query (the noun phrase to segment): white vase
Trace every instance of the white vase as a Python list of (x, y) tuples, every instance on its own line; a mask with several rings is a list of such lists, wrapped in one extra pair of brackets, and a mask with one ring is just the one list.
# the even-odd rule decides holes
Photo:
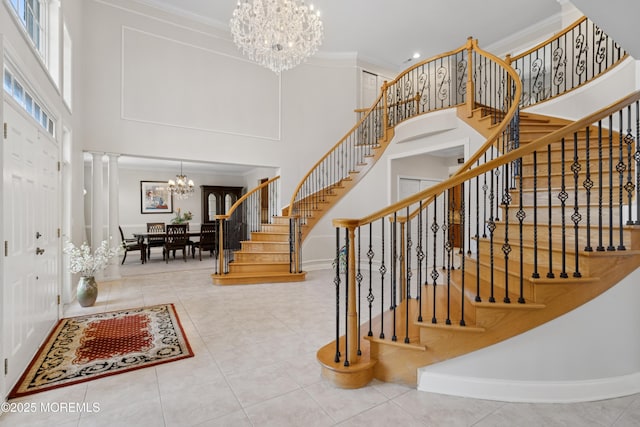
[(88, 307), (93, 306), (97, 298), (98, 294), (98, 287), (96, 282), (94, 276), (81, 276), (80, 280), (79, 280), (76, 293), (77, 299), (79, 303), (82, 307)]

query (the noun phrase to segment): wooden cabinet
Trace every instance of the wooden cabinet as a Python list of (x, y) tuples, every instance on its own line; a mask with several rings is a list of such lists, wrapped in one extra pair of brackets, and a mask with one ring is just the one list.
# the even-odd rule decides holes
[[(213, 186), (201, 185), (202, 201), (202, 223), (217, 223), (216, 215), (224, 215), (243, 194), (243, 187)], [(247, 239), (246, 233), (242, 217), (241, 211), (239, 211), (240, 215), (235, 215), (224, 223), (224, 248), (234, 250), (240, 249), (240, 242)]]
[(225, 214), (230, 207), (243, 195), (243, 187), (213, 186), (203, 185), (201, 186), (202, 202), (202, 223), (210, 223), (215, 222), (215, 216)]

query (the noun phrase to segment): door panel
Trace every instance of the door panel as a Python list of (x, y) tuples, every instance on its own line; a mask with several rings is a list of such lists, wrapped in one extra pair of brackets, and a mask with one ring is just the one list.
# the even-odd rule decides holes
[(33, 120), (14, 108), (10, 102), (4, 102), (4, 119), (8, 126), (7, 137), (4, 141), (3, 187), (4, 209), (4, 235), (7, 242), (8, 251), (4, 259), (2, 312), (3, 320), (3, 358), (8, 359), (8, 372), (5, 385), (10, 389), (27, 366), (32, 357), (58, 319), (57, 295), (58, 291), (59, 240), (57, 234), (59, 219), (58, 148), (54, 140), (39, 127)]

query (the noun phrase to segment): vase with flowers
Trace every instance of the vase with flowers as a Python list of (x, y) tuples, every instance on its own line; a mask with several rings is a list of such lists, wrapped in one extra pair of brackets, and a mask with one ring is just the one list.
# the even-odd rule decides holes
[(89, 245), (85, 242), (78, 248), (72, 242), (68, 242), (63, 252), (70, 256), (69, 271), (74, 274), (78, 273), (81, 275), (76, 292), (78, 301), (82, 307), (88, 307), (93, 305), (97, 299), (98, 289), (95, 279), (95, 273), (104, 269), (111, 258), (115, 257), (119, 252), (119, 248), (111, 248), (106, 240), (103, 240), (93, 253)]
[(175, 216), (171, 221), (172, 224), (184, 224), (189, 222), (193, 218), (193, 214), (189, 211), (182, 213), (180, 208), (178, 208)]

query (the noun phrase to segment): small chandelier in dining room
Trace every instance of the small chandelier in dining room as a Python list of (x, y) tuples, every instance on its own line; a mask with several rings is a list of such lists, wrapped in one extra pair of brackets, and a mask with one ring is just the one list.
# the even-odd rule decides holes
[(323, 26), (319, 16), (319, 12), (315, 11), (313, 5), (307, 6), (303, 0), (239, 0), (230, 22), (231, 33), (236, 44), (246, 56), (260, 65), (270, 69), (276, 73), (293, 68), (315, 53), (320, 45), (323, 37)]
[(195, 186), (193, 180), (187, 178), (187, 176), (183, 174), (182, 169), (182, 160), (180, 163), (180, 174), (176, 175), (176, 179), (169, 179), (167, 188), (170, 194), (171, 194), (179, 199), (185, 199), (189, 197), (193, 194), (195, 190)]

